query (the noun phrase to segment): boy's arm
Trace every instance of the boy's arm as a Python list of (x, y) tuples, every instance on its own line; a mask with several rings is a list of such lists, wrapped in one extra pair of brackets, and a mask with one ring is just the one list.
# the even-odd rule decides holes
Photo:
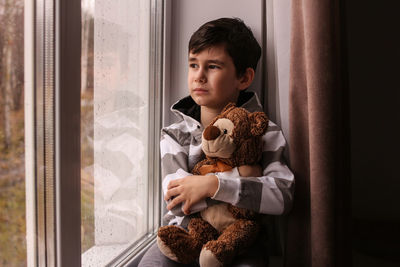
[[(205, 175), (197, 175), (187, 176), (181, 179), (172, 180), (168, 185), (168, 190), (164, 196), (165, 201), (172, 198), (167, 207), (169, 209), (173, 209), (174, 206), (184, 202), (182, 210), (185, 214), (196, 212), (196, 208), (192, 208), (193, 205), (204, 199), (213, 197), (217, 192), (219, 184), (218, 177), (212, 173)], [(240, 176), (245, 177), (255, 177), (262, 176), (262, 170), (260, 165), (245, 165), (238, 168)], [(206, 203), (211, 206), (214, 202), (209, 202)], [(201, 210), (205, 208), (203, 206)]]
[(213, 199), (229, 203), (239, 207), (250, 209), (265, 214), (272, 214), (276, 215), (286, 213), (290, 210), (292, 203), (294, 184), (294, 175), (287, 166), (284, 161), (283, 152), (286, 146), (286, 141), (279, 127), (270, 122), (267, 133), (263, 137), (263, 154), (261, 163), (263, 171), (261, 177), (252, 177), (248, 178), (240, 176), (238, 168), (234, 168), (231, 172), (222, 172), (216, 174), (219, 181), (219, 187)]
[[(161, 162), (162, 182), (163, 195), (165, 196), (168, 190), (168, 186), (171, 181), (175, 181), (193, 175), (189, 172), (188, 161), (189, 147), (178, 134), (176, 134), (172, 131), (162, 130), (161, 134), (160, 145)], [(203, 210), (208, 206), (203, 198), (202, 200), (193, 205), (190, 209), (191, 213)], [(184, 216), (183, 207), (183, 203), (179, 203), (178, 205), (174, 206), (171, 210), (172, 213), (177, 216)], [(173, 200), (168, 200), (167, 203), (168, 204)]]

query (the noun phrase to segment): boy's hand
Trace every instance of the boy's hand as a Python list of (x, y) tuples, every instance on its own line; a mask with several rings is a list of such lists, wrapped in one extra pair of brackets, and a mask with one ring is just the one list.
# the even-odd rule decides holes
[(203, 199), (213, 196), (218, 188), (218, 180), (217, 176), (213, 175), (207, 175), (203, 176), (199, 175), (194, 175), (192, 176), (187, 176), (183, 178), (170, 181), (168, 185), (168, 190), (166, 193), (164, 198), (166, 201), (174, 197), (171, 202), (167, 205), (167, 209), (170, 210), (175, 206), (180, 203), (185, 202), (183, 207), (183, 211), (186, 215), (190, 213), (191, 206)]
[(239, 167), (238, 168), (238, 169), (240, 176), (245, 177), (258, 177), (262, 176), (262, 169), (260, 165), (258, 164), (256, 165), (243, 165)]

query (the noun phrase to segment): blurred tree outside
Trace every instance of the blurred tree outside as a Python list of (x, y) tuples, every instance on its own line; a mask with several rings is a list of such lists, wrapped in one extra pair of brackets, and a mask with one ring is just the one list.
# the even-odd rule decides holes
[(94, 193), (94, 171), (93, 166), (94, 162), (93, 137), (94, 131), (93, 102), (94, 84), (93, 80), (94, 76), (94, 0), (82, 0), (82, 38), (81, 77), (81, 242), (82, 240), (81, 248), (82, 254), (94, 245)]
[(24, 134), (24, 107), (23, 103), (24, 87), (24, 9), (24, 0), (0, 0), (0, 266), (26, 266), (26, 248), (25, 199)]

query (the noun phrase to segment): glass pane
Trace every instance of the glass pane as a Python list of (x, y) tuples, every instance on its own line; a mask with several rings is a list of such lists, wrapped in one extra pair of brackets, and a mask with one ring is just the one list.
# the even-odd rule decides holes
[(147, 233), (147, 221), (149, 217), (148, 197), (148, 156), (149, 102), (149, 76), (150, 0), (96, 0), (82, 0), (82, 89), (81, 102), (82, 194), (82, 266), (103, 266)]
[(24, 0), (0, 0), (0, 266), (26, 266), (26, 238), (25, 185), (24, 130), (24, 17)]

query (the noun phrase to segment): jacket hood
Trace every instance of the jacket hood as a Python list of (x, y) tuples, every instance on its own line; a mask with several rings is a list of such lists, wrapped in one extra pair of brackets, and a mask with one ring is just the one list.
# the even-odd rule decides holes
[[(194, 119), (198, 125), (200, 121), (200, 106), (196, 104), (190, 95), (189, 95), (172, 105), (171, 110), (178, 118), (186, 121), (190, 120), (192, 124)], [(236, 106), (244, 108), (250, 112), (263, 111), (262, 105), (261, 104), (256, 93), (253, 92), (241, 91)]]

